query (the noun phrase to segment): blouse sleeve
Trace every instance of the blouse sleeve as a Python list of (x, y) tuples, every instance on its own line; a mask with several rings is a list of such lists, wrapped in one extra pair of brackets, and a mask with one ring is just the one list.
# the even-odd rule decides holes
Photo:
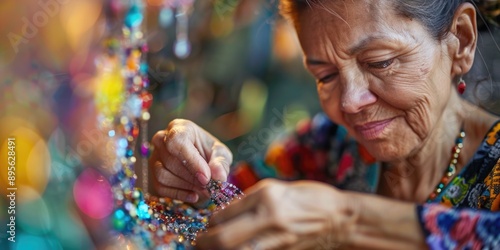
[(417, 213), (426, 238), (426, 241), (430, 249), (500, 249), (500, 212), (494, 212), (486, 210), (475, 210), (467, 208), (451, 208), (438, 204), (425, 204), (417, 206)]
[(374, 158), (370, 156), (366, 150), (347, 135), (347, 131), (342, 127), (335, 124), (328, 119), (326, 115), (319, 113), (313, 119), (300, 122), (292, 133), (269, 145), (267, 152), (264, 157), (256, 157), (251, 160), (237, 163), (231, 172), (229, 180), (242, 189), (246, 189), (262, 179), (267, 178), (275, 178), (285, 180), (315, 180), (331, 184), (339, 188), (344, 189), (367, 192), (374, 192), (377, 183), (379, 167)]

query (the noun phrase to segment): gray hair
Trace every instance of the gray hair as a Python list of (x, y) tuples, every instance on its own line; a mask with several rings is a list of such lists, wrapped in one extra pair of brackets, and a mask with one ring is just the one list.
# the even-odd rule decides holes
[[(459, 6), (468, 0), (393, 0), (393, 4), (397, 13), (408, 18), (415, 19), (421, 23), (435, 39), (442, 40), (448, 32), (449, 32), (455, 12)], [(316, 8), (314, 7), (324, 8), (323, 4), (325, 0), (280, 0), (280, 10), (282, 15), (290, 19), (297, 28), (297, 18), (300, 13), (307, 8)]]

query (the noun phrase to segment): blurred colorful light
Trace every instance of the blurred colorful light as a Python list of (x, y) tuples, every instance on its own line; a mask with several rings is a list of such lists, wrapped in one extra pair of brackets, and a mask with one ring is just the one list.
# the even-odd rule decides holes
[(109, 215), (113, 209), (113, 199), (110, 185), (106, 178), (97, 171), (87, 167), (80, 175), (75, 182), (73, 190), (74, 199), (79, 209), (88, 216), (95, 219), (102, 219)]

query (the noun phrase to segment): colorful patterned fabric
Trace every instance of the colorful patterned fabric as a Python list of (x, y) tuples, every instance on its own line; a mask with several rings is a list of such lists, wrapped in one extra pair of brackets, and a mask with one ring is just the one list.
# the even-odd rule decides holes
[(500, 147), (500, 122), (496, 122), (471, 160), (464, 168), (461, 173), (452, 180), (443, 191), (440, 196), (436, 197), (432, 203), (418, 206), (417, 209), (427, 242), (431, 249), (500, 249)]
[[(325, 182), (342, 189), (366, 192), (374, 192), (377, 187), (381, 164), (368, 154), (365, 148), (348, 136), (344, 128), (333, 123), (323, 114), (318, 114), (310, 121), (302, 122), (291, 136), (272, 144), (269, 148), (264, 160), (254, 160), (250, 162), (240, 162), (235, 168), (230, 177), (230, 181), (244, 190), (263, 178), (277, 178), (285, 180), (293, 180), (306, 179)], [(417, 212), (430, 249), (500, 249), (500, 180), (500, 121), (494, 124), (470, 162), (464, 168), (460, 174), (455, 177), (431, 203), (417, 206)]]
[(315, 180), (328, 183), (342, 189), (366, 192), (374, 192), (378, 183), (379, 165), (366, 149), (348, 136), (344, 128), (333, 123), (323, 114), (318, 114), (312, 120), (299, 123), (295, 132), (291, 135), (270, 145), (264, 160), (256, 159), (249, 162), (239, 162), (232, 172), (229, 181), (244, 190), (263, 178), (276, 178), (284, 180)]

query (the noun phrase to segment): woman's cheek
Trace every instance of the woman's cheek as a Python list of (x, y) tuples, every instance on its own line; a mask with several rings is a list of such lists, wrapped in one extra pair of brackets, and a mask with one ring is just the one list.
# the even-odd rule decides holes
[(324, 111), (331, 120), (337, 124), (342, 125), (346, 125), (342, 118), (342, 113), (340, 109), (340, 94), (328, 85), (318, 84), (317, 89), (320, 103)]

